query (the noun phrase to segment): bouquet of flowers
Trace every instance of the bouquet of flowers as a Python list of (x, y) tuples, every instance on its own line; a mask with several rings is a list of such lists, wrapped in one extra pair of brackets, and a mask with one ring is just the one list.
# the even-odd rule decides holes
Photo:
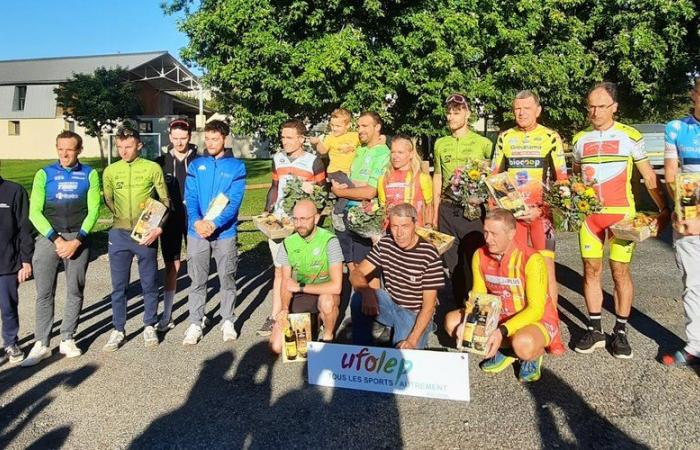
[(554, 221), (557, 228), (567, 231), (578, 231), (582, 225), (587, 216), (602, 211), (602, 205), (592, 185), (583, 181), (581, 177), (577, 175), (573, 175), (567, 180), (554, 182), (549, 188), (544, 190), (544, 197), (545, 201), (553, 211)]
[(316, 206), (317, 210), (321, 210), (324, 208), (328, 194), (324, 188), (318, 185), (307, 181), (303, 181), (297, 177), (292, 177), (285, 185), (283, 191), (284, 198), (282, 205), (283, 209), (287, 215), (291, 216), (293, 208), (297, 202), (303, 199), (310, 199)]
[(380, 207), (375, 200), (351, 207), (348, 211), (347, 216), (348, 224), (350, 230), (365, 238), (370, 238), (374, 240), (381, 236), (384, 226), (386, 216), (384, 208)]
[(486, 161), (469, 160), (467, 164), (463, 167), (456, 169), (447, 188), (450, 192), (448, 193), (450, 197), (458, 200), (464, 209), (464, 217), (470, 220), (475, 220), (481, 218), (481, 209), (480, 205), (488, 199), (489, 193), (486, 183), (486, 179), (490, 171)]

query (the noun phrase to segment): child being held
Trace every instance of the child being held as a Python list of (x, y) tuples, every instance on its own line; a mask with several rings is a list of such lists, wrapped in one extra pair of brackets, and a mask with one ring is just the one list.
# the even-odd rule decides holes
[[(354, 187), (349, 178), (350, 169), (354, 158), (356, 148), (360, 146), (358, 133), (349, 131), (351, 123), (351, 113), (342, 107), (333, 111), (330, 118), (330, 124), (331, 134), (325, 137), (322, 142), (318, 137), (310, 138), (310, 143), (315, 146), (319, 154), (329, 154), (329, 164), (327, 168), (327, 178), (329, 182), (334, 180), (349, 187)], [(332, 217), (335, 229), (343, 232), (342, 216), (347, 203), (347, 199), (337, 199), (334, 206)]]

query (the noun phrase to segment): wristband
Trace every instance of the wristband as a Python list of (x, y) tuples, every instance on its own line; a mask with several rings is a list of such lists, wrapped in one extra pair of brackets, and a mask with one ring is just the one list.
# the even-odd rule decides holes
[(500, 325), (498, 328), (498, 329), (501, 333), (503, 337), (504, 338), (508, 337), (508, 330), (506, 326), (504, 325)]

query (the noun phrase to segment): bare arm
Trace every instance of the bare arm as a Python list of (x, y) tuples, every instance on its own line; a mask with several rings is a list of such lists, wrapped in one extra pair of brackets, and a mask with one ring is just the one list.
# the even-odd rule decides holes
[(433, 198), (432, 217), (435, 230), (438, 228), (438, 220), (439, 216), (438, 212), (441, 199), (442, 185), (442, 175), (437, 173), (433, 174)]
[(358, 201), (367, 200), (371, 200), (377, 197), (377, 189), (371, 186), (353, 187), (338, 187), (338, 185), (334, 183), (332, 189), (333, 193), (334, 193), (339, 197)]
[(646, 188), (656, 205), (659, 211), (664, 211), (667, 207), (665, 199), (658, 185), (658, 178), (651, 165), (648, 160), (643, 160), (636, 163), (638, 169), (644, 180)]
[(678, 159), (665, 158), (664, 161), (664, 176), (665, 180), (666, 188), (671, 198), (674, 198), (675, 194), (675, 179), (678, 172), (679, 165), (678, 163)]

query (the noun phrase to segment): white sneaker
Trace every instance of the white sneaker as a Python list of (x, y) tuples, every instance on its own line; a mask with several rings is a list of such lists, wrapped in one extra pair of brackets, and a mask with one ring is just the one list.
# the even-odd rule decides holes
[(124, 340), (125, 336), (124, 333), (116, 330), (113, 330), (111, 333), (109, 338), (106, 344), (104, 345), (102, 350), (105, 352), (113, 352), (117, 350)]
[(223, 339), (224, 342), (230, 341), (234, 341), (237, 339), (238, 335), (234, 327), (233, 322), (229, 320), (225, 320), (222, 325), (222, 329)]
[(160, 322), (156, 325), (156, 331), (163, 333), (169, 330), (174, 329), (175, 325), (173, 321), (171, 319), (170, 321), (166, 323)]
[(209, 319), (206, 315), (202, 317), (201, 322), (201, 327), (202, 329), (206, 328), (209, 325), (210, 321)]
[(152, 326), (146, 326), (144, 330), (143, 335), (146, 348), (147, 347), (157, 346), (159, 342), (157, 337), (155, 328)]
[(202, 328), (196, 324), (190, 324), (186, 331), (185, 336), (183, 341), (183, 345), (196, 345), (202, 336)]
[(60, 342), (59, 348), (59, 352), (64, 355), (68, 358), (72, 358), (76, 357), (81, 356), (82, 352), (76, 345), (74, 339), (65, 340)]
[(51, 356), (51, 351), (48, 347), (43, 345), (41, 342), (37, 341), (32, 348), (29, 353), (27, 357), (21, 364), (22, 367), (28, 367), (33, 366), (37, 364), (42, 360), (47, 358)]

